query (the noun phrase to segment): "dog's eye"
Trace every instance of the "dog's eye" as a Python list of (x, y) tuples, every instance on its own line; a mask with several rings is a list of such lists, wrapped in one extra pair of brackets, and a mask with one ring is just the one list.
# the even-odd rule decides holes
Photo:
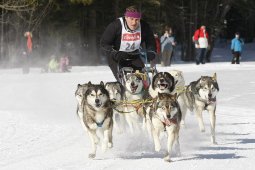
[(161, 109), (164, 110), (166, 109), (165, 106), (162, 106)]
[(208, 88), (207, 87), (203, 87), (203, 90), (207, 90)]
[(90, 96), (96, 96), (94, 94), (90, 94)]
[(216, 90), (213, 86), (212, 89), (212, 91), (215, 91)]

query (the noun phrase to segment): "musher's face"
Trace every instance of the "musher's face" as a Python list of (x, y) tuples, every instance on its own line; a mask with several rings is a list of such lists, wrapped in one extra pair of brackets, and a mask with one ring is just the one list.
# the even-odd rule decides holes
[(140, 18), (126, 17), (125, 17), (128, 27), (133, 31), (137, 29), (139, 27), (140, 23)]

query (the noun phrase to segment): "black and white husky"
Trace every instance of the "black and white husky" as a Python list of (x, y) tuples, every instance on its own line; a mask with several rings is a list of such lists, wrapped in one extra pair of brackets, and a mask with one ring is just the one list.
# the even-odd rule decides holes
[(184, 122), (187, 109), (194, 112), (198, 120), (199, 126), (201, 132), (204, 132), (205, 130), (202, 114), (203, 111), (206, 110), (208, 111), (210, 115), (211, 133), (211, 141), (214, 145), (216, 142), (215, 138), (215, 134), (216, 114), (215, 116), (216, 108), (216, 96), (219, 90), (219, 87), (217, 82), (216, 73), (211, 77), (209, 76), (202, 76), (196, 81), (190, 83), (186, 88), (186, 90), (179, 94), (178, 100), (183, 115), (182, 119), (181, 124), (185, 126), (185, 122)]
[(112, 141), (113, 119), (112, 120), (113, 113), (112, 106), (109, 95), (108, 91), (104, 88), (104, 83), (102, 82), (99, 84), (91, 84), (89, 81), (88, 86), (88, 87), (81, 103), (83, 118), (84, 123), (87, 129), (88, 134), (91, 140), (92, 146), (92, 151), (89, 155), (89, 158), (94, 158), (96, 155), (96, 146), (99, 142), (99, 138), (96, 133), (97, 129), (101, 128), (103, 132), (102, 151), (106, 151), (107, 148), (111, 148), (113, 146)]
[(175, 87), (175, 83), (174, 78), (170, 73), (166, 72), (160, 72), (155, 75), (154, 75), (152, 79), (152, 83), (149, 89), (149, 93), (153, 99), (154, 98), (157, 97), (158, 93), (169, 93), (173, 92), (173, 91)]
[(170, 156), (174, 142), (176, 142), (177, 150), (177, 154), (180, 154), (179, 135), (181, 117), (182, 115), (179, 106), (177, 102), (177, 94), (173, 95), (166, 93), (158, 93), (158, 96), (152, 105), (146, 109), (146, 122), (148, 133), (152, 135), (155, 147), (155, 151), (160, 151), (161, 147), (160, 142), (160, 133), (162, 132), (166, 132), (167, 134), (167, 154), (164, 158), (165, 161), (171, 161)]

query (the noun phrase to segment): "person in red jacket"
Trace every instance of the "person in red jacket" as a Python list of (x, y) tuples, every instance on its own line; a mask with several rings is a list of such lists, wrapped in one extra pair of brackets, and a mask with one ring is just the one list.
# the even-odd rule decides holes
[(205, 58), (208, 46), (208, 42), (209, 36), (206, 30), (206, 26), (202, 25), (199, 29), (196, 30), (194, 34), (194, 38), (195, 48), (197, 49), (196, 62), (197, 65), (201, 63), (204, 64), (205, 64)]

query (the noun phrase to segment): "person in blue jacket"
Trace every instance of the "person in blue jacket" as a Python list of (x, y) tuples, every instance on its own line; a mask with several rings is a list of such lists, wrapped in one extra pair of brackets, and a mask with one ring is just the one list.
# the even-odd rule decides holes
[(235, 64), (240, 64), (240, 58), (242, 50), (242, 47), (244, 44), (243, 40), (240, 39), (240, 35), (237, 31), (237, 33), (235, 33), (235, 37), (236, 38), (232, 39), (231, 44), (231, 49), (233, 56), (232, 62), (230, 63)]

